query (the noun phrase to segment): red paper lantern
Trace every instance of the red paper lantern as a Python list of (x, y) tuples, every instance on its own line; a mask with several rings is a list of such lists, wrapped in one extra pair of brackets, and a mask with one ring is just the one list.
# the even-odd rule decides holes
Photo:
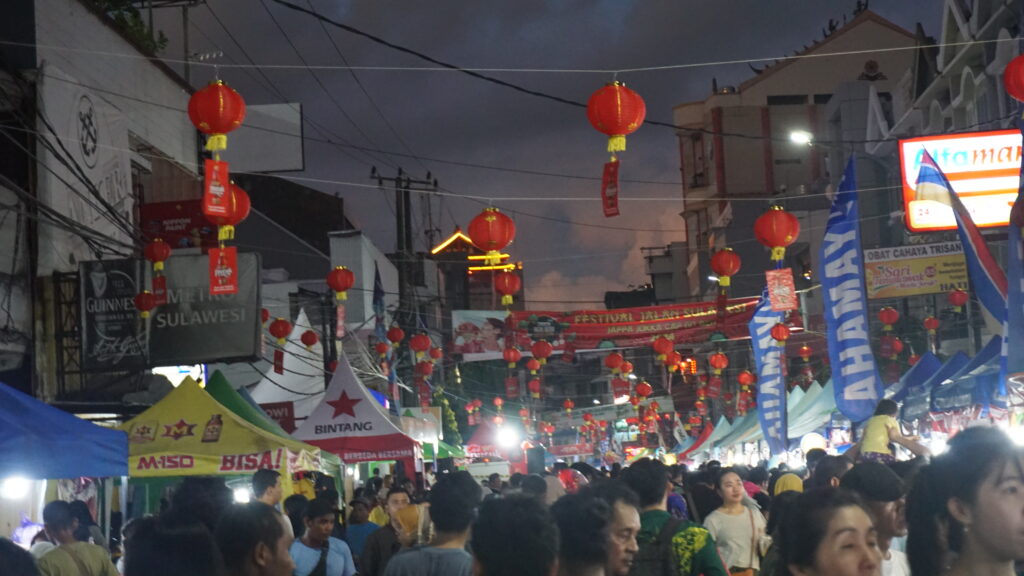
[(884, 307), (879, 311), (878, 316), (884, 326), (884, 330), (888, 331), (892, 329), (892, 325), (899, 321), (900, 315), (898, 311), (891, 307)]
[(276, 338), (278, 345), (284, 345), (292, 329), (292, 325), (289, 321), (283, 318), (277, 318), (269, 325), (269, 331), (272, 336)]
[(618, 82), (612, 82), (592, 94), (587, 105), (587, 117), (594, 128), (609, 137), (607, 152), (615, 153), (626, 149), (626, 135), (633, 133), (642, 125), (646, 114), (646, 106), (639, 94)]
[(629, 398), (629, 400), (630, 404), (635, 408), (633, 409), (638, 409), (639, 405), (642, 401), (642, 399), (638, 396), (634, 395)]
[(513, 272), (506, 270), (495, 275), (494, 280), (494, 287), (496, 292), (502, 296), (501, 303), (505, 307), (513, 305), (513, 296), (521, 290), (522, 281), (519, 275)]
[(771, 330), (771, 335), (780, 345), (784, 345), (790, 336), (790, 331), (789, 327), (782, 323), (777, 323)]
[(582, 419), (586, 422), (589, 423), (594, 421), (594, 415), (588, 412), (582, 415)]
[(716, 352), (709, 357), (709, 364), (712, 368), (715, 375), (719, 375), (729, 366), (729, 359), (723, 352)]
[(611, 370), (611, 374), (617, 374), (620, 372), (620, 368), (624, 361), (623, 356), (619, 353), (613, 352), (604, 358), (604, 365)]
[(892, 354), (891, 358), (895, 360), (898, 355), (901, 354), (904, 349), (904, 345), (901, 339), (894, 336), (891, 343), (892, 349)]
[(730, 277), (734, 276), (739, 270), (741, 266), (741, 258), (730, 248), (725, 248), (716, 252), (711, 259), (711, 267), (718, 278), (718, 282), (721, 287), (726, 287), (730, 286)]
[(737, 380), (740, 385), (745, 386), (749, 386), (753, 384), (756, 380), (755, 375), (751, 371), (747, 370), (742, 370), (737, 376)]
[(962, 312), (962, 308), (969, 301), (969, 294), (961, 289), (956, 289), (949, 292), (948, 297), (949, 303), (954, 307), (954, 311), (958, 313)]
[(800, 232), (800, 225), (797, 217), (786, 211), (780, 206), (771, 206), (770, 210), (759, 217), (754, 223), (754, 233), (757, 240), (767, 247), (772, 249), (771, 260), (777, 262), (784, 260), (785, 249), (796, 240)]
[(307, 349), (311, 348), (316, 345), (319, 341), (319, 337), (315, 331), (311, 330), (306, 330), (301, 334), (300, 339), (303, 344)]
[(513, 220), (493, 207), (487, 207), (470, 222), (468, 229), (469, 236), (473, 244), (486, 253), (485, 263), (489, 265), (496, 265), (501, 262), (500, 251), (513, 241), (516, 229)]
[(805, 362), (809, 362), (813, 354), (813, 349), (809, 345), (805, 344), (799, 349), (798, 354)]
[(414, 351), (417, 360), (422, 359), (431, 346), (432, 342), (427, 334), (419, 333), (411, 337), (409, 341), (409, 348)]
[(503, 352), (503, 357), (507, 364), (509, 369), (513, 369), (521, 358), (521, 352), (517, 348), (513, 347), (506, 347)]
[(164, 269), (164, 262), (170, 257), (172, 250), (169, 244), (165, 242), (160, 238), (156, 238), (145, 246), (144, 251), (145, 258), (152, 263), (152, 268), (154, 272), (158, 272)]
[(575, 402), (571, 399), (565, 399), (562, 404), (567, 413), (571, 413), (572, 410), (575, 406)]
[(553, 346), (545, 340), (540, 340), (533, 343), (531, 347), (531, 352), (534, 358), (538, 360), (541, 365), (546, 364), (548, 356), (549, 358), (553, 352)]
[(430, 359), (435, 362), (443, 358), (443, 349), (439, 347), (432, 347), (429, 353)]
[(212, 151), (218, 151), (226, 148), (227, 140), (226, 134), (238, 128), (246, 116), (246, 108), (244, 100), (239, 93), (219, 80), (217, 80), (194, 93), (189, 100), (188, 113), (190, 120), (199, 131), (210, 136), (205, 149)]
[(354, 273), (349, 269), (343, 266), (337, 266), (327, 275), (327, 283), (331, 289), (335, 292), (336, 300), (342, 301), (347, 299), (346, 292), (354, 286), (355, 278)]
[(492, 400), (494, 405), (497, 409), (501, 410), (504, 404), (504, 399), (500, 397), (496, 397)]
[(388, 343), (384, 342), (377, 342), (374, 347), (375, 351), (380, 358), (384, 358), (391, 347)]
[(628, 361), (623, 361), (619, 367), (622, 374), (628, 375), (632, 373), (634, 368), (632, 363)]
[(398, 347), (401, 342), (405, 337), (405, 333), (398, 325), (394, 325), (390, 327), (386, 334), (386, 338), (390, 341), (393, 347)]
[(425, 378), (431, 376), (434, 368), (432, 363), (424, 361), (420, 361), (415, 364), (414, 369), (415, 373), (420, 376)]
[(909, 366), (913, 366), (920, 360), (920, 356), (916, 354), (912, 354), (908, 357), (907, 361)]
[(228, 188), (231, 192), (232, 203), (231, 208), (225, 216), (212, 215), (203, 215), (207, 220), (213, 224), (218, 226), (218, 240), (222, 242), (234, 238), (234, 228), (248, 217), (251, 210), (251, 203), (248, 194), (242, 189), (230, 181)]
[(519, 416), (524, 419), (530, 418), (529, 417), (530, 413), (528, 409), (526, 408), (521, 408), (518, 412)]
[(539, 371), (541, 367), (540, 361), (535, 358), (531, 358), (527, 361), (526, 366), (530, 373), (535, 375)]
[(531, 397), (535, 399), (540, 398), (541, 388), (541, 382), (537, 379), (531, 379), (527, 384), (527, 388), (531, 394)]
[(940, 325), (940, 321), (936, 318), (932, 316), (924, 318), (922, 325), (926, 330), (929, 335), (934, 335), (937, 331)]
[(674, 372), (679, 369), (679, 367), (683, 360), (681, 354), (677, 351), (672, 350), (665, 358), (664, 363), (668, 368), (670, 372)]
[(707, 416), (707, 406), (705, 402), (697, 400), (694, 405), (695, 409), (700, 416)]
[(657, 338), (653, 342), (652, 347), (657, 355), (657, 359), (660, 361), (664, 361), (669, 353), (672, 351), (673, 347), (672, 341), (662, 336)]
[(1003, 75), (1003, 81), (1006, 92), (1012, 97), (1019, 101), (1024, 102), (1024, 56), (1017, 56), (1006, 65)]
[(141, 318), (147, 318), (150, 316), (150, 312), (156, 307), (157, 303), (156, 295), (146, 289), (134, 297), (134, 305), (139, 310)]
[(636, 386), (635, 390), (637, 395), (641, 398), (646, 398), (650, 396), (653, 392), (653, 388), (649, 383), (645, 381), (640, 381)]

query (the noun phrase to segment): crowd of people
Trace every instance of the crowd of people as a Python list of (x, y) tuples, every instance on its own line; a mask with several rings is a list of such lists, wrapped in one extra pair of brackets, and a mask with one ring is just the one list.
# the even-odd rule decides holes
[(327, 487), (310, 500), (297, 494), (282, 501), (280, 478), (273, 471), (260, 471), (253, 479), (254, 501), (238, 505), (221, 479), (186, 477), (160, 515), (133, 520), (123, 527), (123, 557), (115, 567), (101, 534), (73, 503), (51, 501), (43, 511), (45, 545), (28, 553), (7, 540), (0, 540), (0, 571), (6, 576), (461, 576), (879, 576), (1011, 575), (1024, 555), (1024, 454), (1002, 431), (980, 425), (954, 435), (943, 454), (902, 462), (873, 455), (854, 460), (820, 451), (808, 452), (806, 469), (723, 467), (713, 460), (692, 471), (644, 458), (623, 469), (598, 470), (585, 464), (559, 465), (544, 474), (514, 475), (506, 480), (496, 474), (479, 483), (468, 472), (426, 473), (430, 490), (411, 491), (410, 482), (374, 474), (342, 511), (337, 492)]

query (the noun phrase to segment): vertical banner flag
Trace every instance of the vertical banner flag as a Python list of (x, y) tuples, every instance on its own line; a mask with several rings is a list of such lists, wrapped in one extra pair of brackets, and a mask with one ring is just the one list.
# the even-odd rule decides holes
[[(1024, 381), (1024, 354), (1009, 354), (1010, 350), (1021, 350), (1024, 345), (1024, 238), (1021, 231), (1024, 226), (1024, 181), (1022, 181), (1009, 218), (1007, 249), (1007, 302), (1006, 315), (1003, 321), (1003, 335), (998, 396), (1005, 398), (1007, 382), (1011, 380), (1017, 383)], [(1018, 119), (1018, 126), (1024, 135), (1024, 113)], [(1024, 175), (1024, 158), (1022, 158), (1021, 170)]]
[(202, 206), (203, 213), (208, 216), (217, 216), (221, 217), (228, 216), (232, 209), (230, 205), (232, 200), (228, 193), (229, 178), (228, 173), (228, 166), (227, 162), (205, 159), (204, 164), (205, 177), (204, 182), (205, 188)]
[(605, 217), (611, 217), (619, 215), (618, 202), (618, 177), (619, 161), (612, 161), (605, 164), (603, 173), (601, 193), (604, 212)]
[(221, 248), (210, 248), (209, 253), (209, 271), (210, 295), (236, 294), (238, 290), (238, 277), (237, 248), (233, 246)]
[(829, 352), (836, 403), (841, 413), (854, 422), (861, 422), (872, 416), (878, 400), (883, 397), (883, 388), (870, 343), (866, 293), (863, 278), (863, 265), (860, 239), (855, 167), (852, 156), (847, 165), (829, 216), (822, 248), (822, 283)]
[(968, 211), (931, 155), (925, 150), (923, 154), (917, 181), (916, 195), (919, 200), (933, 200), (951, 206), (957, 223), (957, 229), (963, 248), (972, 290), (977, 296), (982, 308), (986, 322), (994, 332), (1001, 330), (1007, 307), (1007, 277), (992, 255), (983, 237)]
[(758, 373), (757, 394), (758, 414), (763, 434), (769, 446), (772, 455), (784, 454), (787, 450), (787, 426), (785, 401), (786, 397), (782, 366), (784, 348), (777, 345), (771, 334), (771, 328), (785, 320), (785, 312), (772, 310), (767, 288), (765, 289), (749, 326), (756, 367)]

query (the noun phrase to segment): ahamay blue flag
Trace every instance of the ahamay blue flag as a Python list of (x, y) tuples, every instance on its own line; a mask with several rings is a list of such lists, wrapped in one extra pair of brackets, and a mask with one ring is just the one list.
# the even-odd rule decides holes
[(784, 347), (778, 345), (771, 335), (771, 329), (777, 324), (785, 321), (785, 312), (772, 310), (767, 289), (766, 288), (749, 324), (755, 363), (758, 374), (757, 393), (758, 416), (763, 434), (769, 446), (772, 455), (784, 454), (787, 450), (787, 415), (785, 385), (783, 370)]
[(871, 416), (884, 391), (870, 343), (870, 333), (859, 227), (855, 164), (852, 156), (847, 165), (829, 216), (822, 248), (822, 283), (829, 355), (836, 402), (839, 411), (853, 422), (862, 422)]

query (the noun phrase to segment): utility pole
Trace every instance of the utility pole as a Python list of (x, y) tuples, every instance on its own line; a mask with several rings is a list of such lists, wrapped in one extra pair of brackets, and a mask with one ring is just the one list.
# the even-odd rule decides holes
[(438, 191), (438, 181), (428, 172), (425, 179), (413, 179), (399, 167), (395, 177), (385, 177), (378, 172), (376, 167), (372, 167), (370, 176), (383, 191), (385, 182), (392, 184), (395, 194), (396, 238), (395, 256), (399, 279), (399, 304), (395, 319), (404, 329), (415, 330), (415, 317), (416, 303), (412, 296), (411, 281), (415, 252), (412, 231), (412, 218), (411, 192), (429, 193)]

